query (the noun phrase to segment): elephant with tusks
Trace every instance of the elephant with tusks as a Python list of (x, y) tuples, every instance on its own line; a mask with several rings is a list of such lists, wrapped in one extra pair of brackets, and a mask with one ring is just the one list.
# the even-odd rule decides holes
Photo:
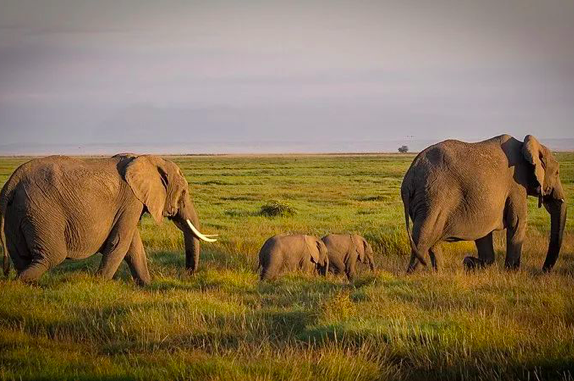
[(67, 259), (83, 259), (99, 252), (103, 257), (97, 273), (108, 280), (113, 277), (122, 261), (126, 261), (134, 279), (140, 285), (148, 284), (150, 279), (145, 252), (137, 225), (143, 213), (148, 212), (158, 224), (166, 216), (183, 232), (185, 244), (186, 266), (191, 273), (197, 270), (200, 250), (199, 241), (212, 242), (216, 240), (199, 232), (199, 219), (189, 194), (189, 186), (178, 166), (171, 161), (152, 155), (119, 154), (111, 158), (84, 160), (61, 156), (53, 156), (30, 161), (18, 167), (4, 186), (0, 194), (0, 231), (4, 248), (4, 272), (9, 272), (8, 253), (16, 269), (18, 278), (24, 281), (36, 281), (47, 271)]

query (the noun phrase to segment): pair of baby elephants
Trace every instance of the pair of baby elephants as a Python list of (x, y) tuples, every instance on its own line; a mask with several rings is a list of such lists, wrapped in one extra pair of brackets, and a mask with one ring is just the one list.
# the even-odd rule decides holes
[(322, 275), (326, 275), (329, 270), (336, 274), (345, 274), (351, 282), (355, 277), (357, 261), (368, 265), (374, 271), (374, 264), (373, 251), (370, 245), (362, 236), (354, 234), (330, 234), (320, 239), (309, 235), (289, 235), (281, 234), (269, 238), (262, 247), (259, 254), (259, 265), (261, 269), (260, 280), (274, 280), (282, 270), (301, 270), (305, 272), (317, 272)]
[[(151, 281), (144, 248), (137, 226), (142, 214), (149, 213), (158, 224), (166, 216), (183, 232), (185, 247), (185, 265), (190, 274), (198, 270), (200, 241), (211, 242), (216, 240), (200, 232), (199, 219), (189, 194), (189, 186), (179, 167), (171, 161), (152, 155), (119, 154), (111, 158), (83, 160), (60, 156), (32, 160), (18, 167), (5, 184), (0, 194), (0, 237), (4, 247), (4, 273), (9, 271), (8, 253), (21, 280), (33, 281), (66, 259), (84, 259), (98, 252), (104, 256), (97, 273), (105, 278), (112, 278), (122, 261), (126, 261), (137, 284), (147, 284)], [(417, 155), (404, 177), (401, 187), (407, 233), (411, 246), (411, 258), (408, 271), (412, 271), (429, 257), (433, 268), (437, 268), (441, 242), (475, 241), (479, 257), (466, 257), (464, 263), (469, 268), (491, 265), (494, 261), (493, 231), (507, 230), (506, 267), (512, 269), (518, 268), (527, 229), (528, 196), (538, 197), (538, 207), (544, 206), (550, 214), (550, 238), (543, 270), (550, 271), (558, 259), (566, 223), (565, 193), (560, 180), (558, 163), (551, 151), (530, 134), (520, 141), (508, 135), (501, 135), (481, 142), (469, 143), (452, 140), (443, 141), (427, 148)], [(264, 278), (273, 277), (282, 265), (310, 268), (313, 264), (326, 273), (328, 255), (345, 251), (345, 244), (334, 244), (332, 250), (324, 250), (330, 238), (324, 242), (312, 237), (297, 238), (281, 236), (272, 238), (263, 246), (261, 262)], [(355, 268), (347, 268), (345, 260), (331, 259), (331, 267), (352, 277)], [(301, 251), (309, 261), (303, 262), (289, 250), (297, 245)]]

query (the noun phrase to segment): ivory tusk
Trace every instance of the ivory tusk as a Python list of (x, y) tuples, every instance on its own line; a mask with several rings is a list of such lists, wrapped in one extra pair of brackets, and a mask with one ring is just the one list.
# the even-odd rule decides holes
[(206, 242), (216, 242), (217, 240), (204, 235), (196, 229), (189, 219), (186, 219), (187, 223), (192, 231), (197, 237), (198, 238)]

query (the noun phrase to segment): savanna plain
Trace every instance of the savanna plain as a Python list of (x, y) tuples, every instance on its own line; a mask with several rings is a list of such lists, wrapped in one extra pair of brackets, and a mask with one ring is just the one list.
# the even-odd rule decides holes
[[(93, 275), (100, 261), (99, 254), (83, 261), (66, 262), (43, 276), (36, 286), (14, 281), (14, 274), (0, 280), (0, 379), (59, 379), (336, 380), (504, 380), (574, 380), (574, 220), (569, 216), (561, 256), (552, 274), (541, 273), (551, 221), (544, 208), (538, 209), (536, 199), (529, 200), (529, 226), (520, 271), (504, 271), (505, 233), (497, 233), (495, 240), (497, 259), (495, 265), (483, 271), (466, 274), (461, 263), (465, 255), (475, 252), (474, 243), (444, 243), (440, 272), (423, 269), (406, 276), (409, 248), (399, 191), (402, 178), (415, 155), (381, 155), (192, 156), (172, 157), (187, 177), (204, 233), (219, 233), (218, 242), (203, 245), (199, 272), (192, 276), (185, 273), (182, 234), (168, 219), (158, 226), (145, 216), (140, 225), (153, 279), (152, 285), (142, 288), (135, 285), (123, 264), (115, 281), (102, 281)], [(305, 233), (321, 236), (328, 233), (358, 233), (366, 237), (374, 247), (377, 270), (373, 273), (363, 268), (354, 283), (330, 274), (325, 278), (294, 273), (269, 283), (259, 283), (256, 271), (258, 250), (267, 238), (279, 232)], [(561, 177), (570, 204), (574, 193), (574, 153), (560, 153)], [(0, 158), (0, 184), (4, 183), (15, 168), (27, 158)], [(263, 206), (274, 201), (290, 207), (293, 212), (273, 217), (260, 212)]]

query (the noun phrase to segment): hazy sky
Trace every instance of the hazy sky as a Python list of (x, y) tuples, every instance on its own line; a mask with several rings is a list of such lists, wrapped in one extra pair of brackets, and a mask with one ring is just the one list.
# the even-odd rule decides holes
[(543, 138), (574, 138), (574, 0), (380, 1), (164, 1), (0, 0), (0, 147), (36, 147), (43, 144), (146, 144), (156, 146), (203, 142), (218, 144), (222, 152), (228, 144), (275, 141), (278, 151), (283, 143), (305, 147), (344, 147), (345, 142), (359, 141), (460, 139), (476, 140), (507, 132), (521, 138), (529, 132)]

